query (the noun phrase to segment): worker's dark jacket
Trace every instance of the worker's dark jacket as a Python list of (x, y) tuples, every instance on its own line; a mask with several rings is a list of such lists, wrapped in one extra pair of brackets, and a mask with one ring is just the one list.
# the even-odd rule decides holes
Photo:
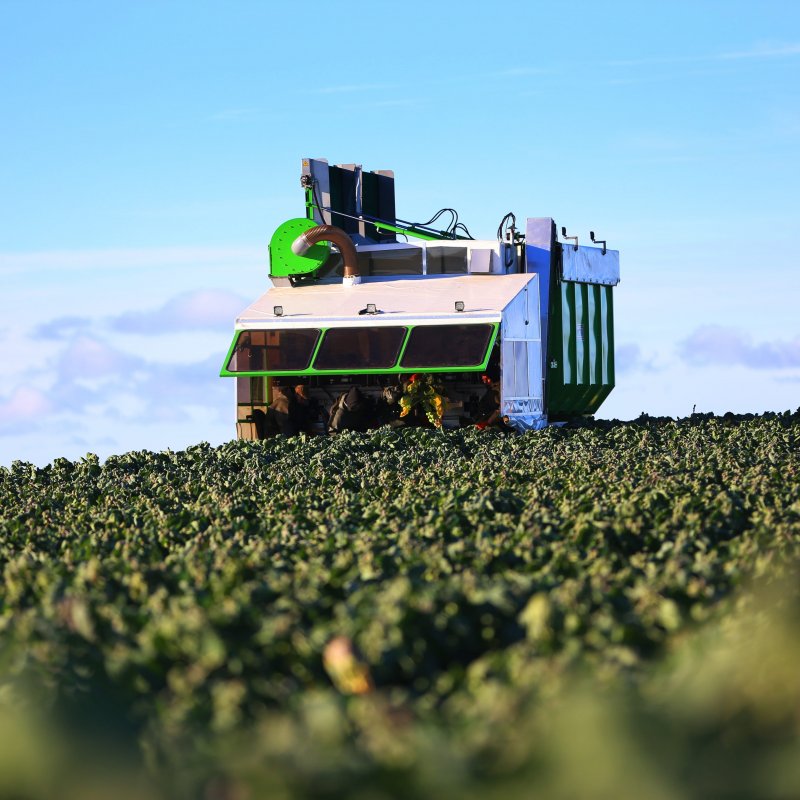
[(296, 401), (292, 388), (274, 387), (274, 398), (266, 413), (265, 433), (267, 437), (280, 435), (285, 437), (296, 435), (299, 431), (295, 414)]
[(364, 432), (373, 425), (372, 405), (369, 401), (357, 387), (352, 387), (349, 391), (339, 396), (331, 407), (328, 423), (328, 429), (330, 433), (334, 433), (345, 430), (352, 430)]

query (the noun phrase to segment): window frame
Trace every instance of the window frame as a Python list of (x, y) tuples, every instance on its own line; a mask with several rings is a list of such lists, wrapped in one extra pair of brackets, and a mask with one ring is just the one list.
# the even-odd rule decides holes
[[(315, 374), (353, 374), (360, 372), (371, 374), (377, 371), (390, 370), (397, 366), (405, 350), (411, 327), (407, 325), (365, 325), (361, 326), (341, 326), (325, 328), (321, 335), (318, 348), (314, 352), (309, 368), (313, 369)], [(316, 364), (329, 333), (336, 331), (356, 331), (377, 330), (381, 329), (402, 331), (398, 347), (393, 362), (387, 367), (377, 367), (360, 369), (356, 368), (318, 368)]]
[(240, 334), (247, 331), (268, 330), (253, 328), (236, 330), (231, 344), (220, 371), (220, 377), (269, 377), (273, 376), (298, 377), (337, 375), (350, 375), (409, 374), (415, 372), (430, 373), (480, 372), (486, 369), (494, 347), (499, 335), (500, 322), (481, 320), (472, 322), (454, 321), (451, 325), (488, 325), (492, 328), (482, 362), (474, 366), (402, 367), (401, 363), (412, 332), (415, 328), (426, 327), (446, 327), (448, 323), (438, 320), (428, 323), (410, 323), (395, 326), (405, 328), (406, 332), (396, 360), (393, 366), (388, 368), (362, 369), (331, 369), (321, 370), (314, 367), (317, 355), (327, 331), (345, 328), (372, 327), (370, 326), (321, 326), (317, 328), (304, 328), (300, 330), (318, 330), (319, 334), (308, 368), (302, 370), (230, 372), (227, 368)]
[(424, 372), (441, 371), (452, 371), (463, 370), (472, 371), (477, 370), (486, 365), (487, 361), (487, 357), (490, 353), (494, 340), (494, 336), (495, 332), (490, 330), (489, 335), (486, 341), (483, 358), (477, 365), (453, 366), (444, 366), (438, 367), (421, 364), (415, 365), (403, 365), (403, 359), (414, 329), (457, 327), (461, 328), (468, 327), (491, 327), (492, 323), (482, 322), (478, 323), (472, 322), (460, 322), (457, 324), (441, 325), (443, 324), (414, 326), (409, 332), (402, 353), (397, 362), (397, 366), (401, 367), (406, 372), (413, 372), (420, 371)]
[[(236, 331), (225, 362), (223, 366), (225, 374), (240, 377), (252, 377), (283, 374), (296, 374), (310, 368), (313, 363), (324, 333), (322, 328), (315, 327), (303, 328), (279, 328), (249, 328)], [(305, 366), (300, 370), (233, 370), (228, 369), (231, 362), (239, 340), (243, 334), (268, 333), (274, 331), (287, 331), (310, 332), (316, 334), (316, 339), (310, 350), (310, 355)]]

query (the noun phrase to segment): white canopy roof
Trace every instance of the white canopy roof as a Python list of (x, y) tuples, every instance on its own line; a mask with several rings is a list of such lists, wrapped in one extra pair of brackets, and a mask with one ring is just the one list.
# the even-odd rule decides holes
[[(500, 322), (504, 309), (520, 291), (537, 279), (535, 274), (497, 275), (417, 276), (401, 278), (367, 278), (359, 285), (347, 287), (340, 284), (317, 284), (299, 287), (272, 287), (236, 318), (235, 329), (257, 329), (318, 326), (333, 327), (360, 325), (367, 326), (432, 323), (441, 324), (475, 322)], [(380, 313), (374, 315), (358, 314), (369, 304), (374, 304)], [(465, 312), (455, 312), (455, 301), (464, 301)], [(274, 306), (283, 307), (283, 316), (274, 316)], [(534, 282), (528, 290), (538, 291)]]

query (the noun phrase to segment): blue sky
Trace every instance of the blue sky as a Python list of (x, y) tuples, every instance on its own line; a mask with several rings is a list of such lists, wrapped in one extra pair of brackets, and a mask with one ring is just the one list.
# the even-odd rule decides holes
[(550, 216), (585, 238), (591, 228), (621, 252), (623, 281), (615, 292), (618, 384), (599, 415), (624, 418), (652, 414), (796, 409), (800, 404), (800, 270), (797, 255), (800, 172), (800, 2), (759, 2), (365, 3), (44, 2), (0, 0), (0, 464), (146, 449), (181, 448), (204, 439), (217, 444), (233, 436), (232, 383), (217, 377), (236, 312), (266, 288), (268, 239), (281, 220), (301, 214), (300, 159), (309, 156), (396, 170), (398, 214), (424, 220), (441, 206), (454, 206), (475, 236), (492, 237), (503, 214)]

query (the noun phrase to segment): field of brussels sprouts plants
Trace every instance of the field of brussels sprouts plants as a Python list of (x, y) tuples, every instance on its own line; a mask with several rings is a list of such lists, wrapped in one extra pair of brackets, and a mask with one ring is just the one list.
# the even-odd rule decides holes
[(132, 452), (106, 459), (57, 460), (43, 469), (19, 461), (0, 473), (0, 797), (25, 798), (370, 798), (797, 798), (800, 787), (800, 413), (590, 423), (517, 436), (471, 430), (444, 432), (420, 429), (195, 446), (181, 452)]

